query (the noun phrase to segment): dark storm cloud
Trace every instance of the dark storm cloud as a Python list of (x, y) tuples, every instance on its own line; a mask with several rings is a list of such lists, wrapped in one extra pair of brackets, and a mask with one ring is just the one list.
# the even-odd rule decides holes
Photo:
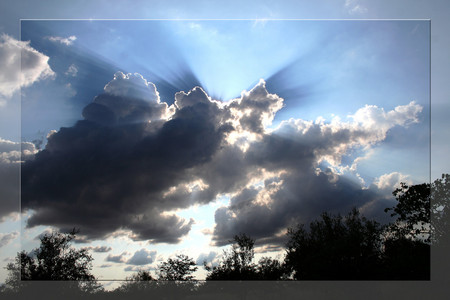
[[(217, 245), (225, 245), (238, 232), (243, 232), (258, 240), (273, 236), (281, 232), (288, 226), (293, 226), (298, 223), (308, 223), (316, 218), (324, 211), (332, 213), (346, 213), (353, 207), (358, 207), (375, 198), (374, 192), (367, 190), (362, 190), (360, 186), (341, 177), (335, 182), (330, 182), (332, 176), (321, 173), (317, 176), (311, 171), (303, 170), (299, 172), (293, 172), (280, 176), (279, 180), (280, 186), (269, 184), (260, 189), (258, 195), (254, 189), (250, 195), (246, 189), (232, 199), (232, 203), (236, 198), (242, 199), (239, 206), (231, 204), (230, 207), (224, 207), (216, 211), (215, 217), (216, 223), (214, 238)], [(256, 200), (267, 193), (271, 194), (269, 203), (261, 203)], [(266, 239), (266, 243), (284, 242), (283, 238), (270, 241)], [(253, 198), (247, 197), (254, 194)]]
[[(73, 127), (63, 128), (49, 137), (45, 148), (22, 165), (22, 208), (33, 210), (26, 226), (51, 225), (63, 230), (78, 227), (85, 239), (99, 239), (126, 231), (133, 240), (149, 240), (154, 243), (177, 243), (189, 232), (195, 220), (185, 220), (170, 212), (197, 204), (209, 203), (222, 194), (231, 194), (230, 206), (217, 209), (215, 216), (216, 225), (213, 238), (217, 244), (227, 244), (237, 233), (245, 233), (268, 243), (280, 242), (283, 229), (295, 222), (306, 222), (324, 211), (335, 212), (346, 212), (353, 206), (361, 207), (377, 198), (375, 190), (363, 190), (360, 185), (337, 174), (342, 159), (351, 149), (369, 147), (383, 140), (391, 127), (416, 122), (420, 107), (413, 102), (388, 112), (374, 106), (366, 106), (350, 116), (351, 122), (342, 122), (336, 118), (329, 123), (292, 120), (284, 122), (274, 131), (267, 130), (275, 115), (283, 107), (283, 99), (268, 92), (263, 79), (251, 90), (228, 102), (221, 102), (211, 99), (202, 88), (197, 87), (187, 92), (176, 92), (172, 106), (161, 101), (155, 86), (138, 74), (118, 74), (105, 86), (104, 93), (96, 97), (83, 111), (84, 120), (78, 121)], [(126, 262), (125, 257), (108, 255), (108, 261)], [(139, 253), (128, 263), (139, 264), (144, 253)], [(329, 162), (330, 169), (318, 169), (322, 162)]]
[[(160, 103), (153, 85), (148, 83), (140, 76), (116, 74), (115, 79), (105, 87), (105, 93), (97, 97), (85, 110), (85, 119), (68, 128), (63, 128), (49, 137), (46, 148), (24, 164), (22, 171), (22, 208), (33, 209), (34, 213), (28, 221), (28, 227), (44, 224), (52, 225), (63, 229), (76, 227), (81, 229), (81, 234), (90, 238), (102, 238), (118, 229), (127, 229), (133, 232), (132, 238), (138, 240), (147, 239), (157, 242), (175, 243), (190, 230), (193, 220), (184, 220), (172, 214), (162, 214), (166, 211), (191, 205), (187, 199), (175, 202), (164, 199), (164, 192), (182, 182), (190, 180), (189, 170), (209, 161), (220, 145), (225, 133), (231, 129), (230, 125), (222, 124), (220, 120), (221, 110), (216, 102), (212, 102), (199, 87), (188, 93), (179, 93), (176, 97), (176, 105), (169, 108), (165, 103)], [(133, 80), (138, 82), (137, 92), (131, 88)], [(94, 109), (89, 109), (93, 105), (99, 105)], [(149, 87), (147, 91), (141, 87)]]
[(252, 143), (245, 153), (246, 165), (265, 169), (259, 184), (246, 186), (233, 196), (228, 207), (220, 207), (215, 214), (214, 239), (217, 245), (227, 244), (237, 232), (245, 233), (266, 243), (279, 243), (284, 241), (280, 235), (286, 227), (301, 223), (308, 223), (315, 219), (324, 211), (345, 214), (353, 207), (360, 208), (367, 216), (376, 218), (383, 222), (387, 219), (382, 209), (393, 205), (381, 206), (389, 204), (389, 198), (381, 189), (392, 190), (394, 181), (398, 181), (398, 174), (382, 176), (378, 181), (378, 186), (373, 186), (369, 189), (362, 189), (360, 184), (339, 175), (331, 169), (319, 168), (322, 161), (328, 161), (332, 166), (339, 167), (343, 156), (352, 149), (368, 147), (383, 140), (390, 129), (396, 125), (404, 126), (416, 121), (421, 108), (413, 102), (407, 105), (398, 107), (394, 110), (387, 112), (374, 106), (365, 106), (349, 118), (354, 121), (346, 123), (336, 119), (330, 123), (295, 120), (284, 122), (274, 131), (268, 134), (264, 134), (262, 138)]

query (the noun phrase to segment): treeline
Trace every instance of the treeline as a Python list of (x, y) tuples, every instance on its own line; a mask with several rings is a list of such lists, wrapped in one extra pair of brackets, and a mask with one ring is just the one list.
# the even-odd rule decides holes
[[(450, 175), (446, 174), (431, 184), (423, 184), (408, 186), (404, 184), (393, 192), (397, 202), (394, 207), (384, 209), (396, 220), (389, 224), (382, 225), (373, 220), (368, 220), (355, 209), (344, 216), (324, 213), (316, 220), (307, 225), (301, 224), (288, 230), (288, 241), (285, 246), (285, 257), (281, 260), (264, 257), (257, 262), (253, 261), (255, 240), (245, 234), (236, 235), (231, 245), (217, 265), (205, 261), (203, 266), (207, 272), (206, 283), (216, 281), (262, 281), (347, 280), (430, 280), (430, 245), (438, 245), (447, 242), (449, 225), (447, 221), (449, 212)], [(54, 232), (41, 237), (41, 245), (32, 255), (23, 251), (18, 254), (14, 263), (7, 264), (8, 278), (2, 288), (3, 293), (17, 293), (33, 286), (33, 281), (70, 280), (69, 289), (71, 293), (121, 295), (128, 293), (158, 293), (162, 291), (187, 295), (194, 293), (206, 294), (214, 292), (213, 285), (195, 280), (193, 274), (198, 268), (193, 259), (185, 255), (179, 255), (160, 264), (154, 276), (148, 271), (142, 270), (129, 277), (114, 291), (106, 292), (91, 273), (93, 259), (86, 249), (77, 250), (69, 245), (77, 233), (75, 230), (69, 233)]]

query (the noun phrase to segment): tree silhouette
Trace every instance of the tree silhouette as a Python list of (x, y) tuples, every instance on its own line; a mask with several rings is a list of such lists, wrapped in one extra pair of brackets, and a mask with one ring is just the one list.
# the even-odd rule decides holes
[(354, 209), (344, 218), (339, 215), (333, 217), (327, 213), (321, 214), (321, 220), (310, 222), (309, 231), (305, 230), (304, 224), (288, 229), (289, 240), (287, 244), (287, 254), (285, 260), (286, 267), (290, 269), (295, 280), (336, 280), (343, 279), (347, 280), (370, 279), (378, 279), (379, 261), (381, 246), (381, 238), (382, 228), (377, 222), (368, 220), (360, 216), (358, 210)]
[(232, 247), (230, 251), (225, 251), (224, 256), (218, 266), (208, 266), (206, 262), (204, 263), (205, 269), (209, 272), (205, 280), (276, 280), (281, 278), (284, 273), (284, 268), (278, 260), (265, 257), (260, 260), (258, 265), (253, 263), (254, 253), (254, 248), (255, 240), (244, 234), (234, 236)]
[(428, 280), (430, 276), (430, 244), (439, 245), (444, 244), (448, 242), (449, 230), (448, 218), (449, 214), (450, 184), (450, 174), (443, 174), (441, 178), (436, 180), (430, 184), (426, 183), (408, 186), (404, 183), (397, 189), (393, 193), (396, 198), (397, 203), (394, 207), (385, 209), (386, 212), (392, 211), (391, 216), (398, 218), (389, 227), (384, 244), (384, 263), (386, 270), (386, 279), (401, 279)]
[(193, 259), (185, 255), (180, 254), (174, 259), (168, 258), (167, 262), (163, 262), (159, 267), (159, 280), (182, 281), (188, 281), (193, 280), (194, 276), (190, 275), (198, 269)]
[(284, 264), (277, 259), (273, 259), (269, 257), (262, 257), (258, 262), (256, 271), (258, 275), (258, 279), (263, 280), (278, 280), (287, 279), (287, 271)]
[(255, 240), (244, 234), (234, 236), (232, 247), (230, 252), (224, 251), (224, 257), (218, 266), (211, 267), (204, 263), (205, 269), (209, 272), (205, 280), (253, 280), (258, 279), (256, 271), (256, 265), (252, 263), (254, 255), (254, 246)]
[(449, 245), (450, 239), (450, 226), (449, 222), (450, 218), (450, 174), (442, 174), (442, 178), (435, 180), (431, 186), (431, 196), (430, 200), (431, 204), (431, 214), (432, 242), (435, 244)]
[(140, 270), (131, 276), (126, 278), (124, 283), (123, 283), (114, 291), (117, 293), (128, 293), (135, 292), (133, 293), (147, 291), (156, 287), (156, 280), (151, 276), (150, 272), (144, 270)]
[(427, 242), (430, 242), (431, 236), (430, 232), (431, 230), (430, 224), (431, 216), (430, 185), (425, 183), (411, 186), (401, 183), (401, 186), (392, 193), (396, 197), (397, 203), (395, 207), (385, 209), (384, 212), (393, 211), (390, 217), (397, 217), (396, 221), (390, 225), (390, 233), (393, 234), (393, 238), (405, 238), (409, 237), (416, 240), (418, 238)]
[(8, 264), (7, 269), (9, 273), (6, 284), (13, 290), (23, 287), (23, 282), (37, 280), (54, 280), (77, 281), (75, 285), (80, 289), (84, 291), (97, 291), (102, 288), (96, 283), (96, 278), (89, 272), (92, 268), (92, 258), (87, 249), (82, 249), (78, 250), (70, 246), (71, 241), (75, 238), (77, 232), (75, 229), (68, 233), (61, 233), (57, 232), (47, 233), (40, 238), (40, 247), (28, 254), (24, 251), (19, 252), (16, 257), (15, 262)]

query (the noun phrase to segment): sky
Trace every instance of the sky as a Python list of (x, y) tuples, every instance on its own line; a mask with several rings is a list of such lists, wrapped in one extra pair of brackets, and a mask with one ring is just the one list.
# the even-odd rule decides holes
[[(177, 3), (136, 2), (132, 5), (118, 1), (112, 6), (103, 1), (76, 3), (47, 1), (39, 7), (28, 1), (10, 2), (2, 10), (0, 28), (0, 61), (2, 65), (0, 95), (0, 181), (1, 187), (0, 260), (5, 266), (20, 248), (30, 250), (38, 245), (38, 236), (53, 229), (66, 230), (76, 227), (81, 231), (75, 247), (89, 247), (94, 257), (94, 275), (101, 279), (122, 279), (141, 268), (153, 270), (161, 261), (180, 253), (187, 254), (201, 265), (204, 259), (215, 264), (235, 234), (246, 233), (256, 239), (257, 255), (282, 258), (286, 229), (298, 223), (308, 223), (325, 211), (344, 214), (355, 206), (367, 217), (383, 222), (389, 221), (383, 209), (395, 205), (391, 192), (402, 182), (410, 184), (429, 182), (448, 172), (446, 117), (448, 111), (448, 36), (443, 30), (448, 22), (443, 13), (446, 3), (437, 1), (418, 2), (413, 8), (408, 1), (347, 1), (323, 1), (326, 6), (302, 2), (259, 3), (243, 2), (238, 13), (228, 4), (221, 9), (209, 2)], [(7, 272), (0, 270), (0, 281), (4, 281)], [(201, 270), (196, 275), (200, 280), (205, 272)]]

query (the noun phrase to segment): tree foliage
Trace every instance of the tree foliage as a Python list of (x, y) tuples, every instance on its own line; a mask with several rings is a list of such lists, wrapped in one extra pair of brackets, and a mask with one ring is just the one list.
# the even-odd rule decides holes
[(39, 248), (34, 250), (35, 258), (25, 253), (24, 251), (20, 253), (21, 271), (21, 280), (83, 280), (87, 281), (96, 279), (90, 272), (92, 268), (92, 258), (87, 249), (82, 249), (78, 250), (70, 246), (70, 242), (75, 238), (77, 231), (74, 230), (68, 233), (53, 232), (50, 234), (45, 234), (40, 238), (41, 244)]
[(414, 239), (421, 238), (429, 242), (430, 238), (431, 201), (430, 198), (431, 192), (430, 185), (425, 183), (411, 186), (401, 183), (401, 186), (394, 191), (393, 194), (396, 198), (397, 202), (396, 206), (391, 208), (386, 208), (384, 212), (393, 211), (390, 217), (397, 217), (397, 219), (391, 226), (390, 232), (397, 238), (405, 237), (409, 235)]
[(128, 293), (133, 292), (144, 291), (155, 288), (155, 281), (157, 280), (152, 277), (149, 271), (139, 270), (138, 272), (126, 278), (124, 282), (116, 289), (116, 292), (123, 293)]
[(354, 209), (344, 218), (339, 215), (333, 217), (327, 213), (323, 213), (320, 220), (312, 221), (307, 231), (303, 225), (288, 230), (289, 240), (287, 244), (285, 263), (288, 268), (292, 271), (294, 279), (318, 280), (355, 279), (374, 279), (379, 260), (382, 227), (376, 221), (370, 221), (360, 215), (358, 210)]
[(259, 265), (253, 263), (254, 253), (254, 248), (255, 240), (245, 234), (241, 234), (235, 236), (233, 241), (229, 241), (233, 243), (230, 251), (225, 251), (224, 256), (218, 266), (208, 266), (205, 261), (205, 269), (209, 272), (205, 280), (276, 280), (281, 278), (284, 273), (284, 268), (278, 260), (267, 258), (262, 258)]
[(195, 263), (193, 259), (185, 255), (180, 254), (174, 259), (169, 258), (167, 261), (160, 264), (159, 269), (159, 280), (182, 281), (188, 281), (193, 280), (194, 277), (192, 275), (198, 268)]
[(80, 290), (93, 292), (102, 289), (96, 282), (95, 276), (91, 274), (92, 264), (93, 259), (86, 248), (77, 250), (70, 245), (71, 241), (75, 238), (77, 232), (75, 229), (68, 233), (61, 233), (57, 232), (47, 233), (40, 238), (40, 247), (34, 250), (29, 254), (24, 251), (19, 252), (15, 258), (15, 262), (7, 265), (8, 275), (6, 282), (6, 286), (11, 290), (17, 290), (24, 286), (24, 282), (34, 280), (54, 280), (77, 281), (76, 285)]
[(448, 237), (449, 229), (448, 218), (449, 220), (450, 190), (450, 174), (443, 174), (441, 178), (436, 180), (430, 184), (426, 183), (409, 186), (401, 182), (401, 187), (392, 192), (396, 198), (397, 202), (396, 206), (391, 208), (386, 208), (384, 212), (393, 211), (390, 216), (397, 216), (397, 220), (391, 225), (391, 232), (398, 237), (404, 237), (409, 236), (414, 239), (418, 239), (430, 243), (436, 244)]

